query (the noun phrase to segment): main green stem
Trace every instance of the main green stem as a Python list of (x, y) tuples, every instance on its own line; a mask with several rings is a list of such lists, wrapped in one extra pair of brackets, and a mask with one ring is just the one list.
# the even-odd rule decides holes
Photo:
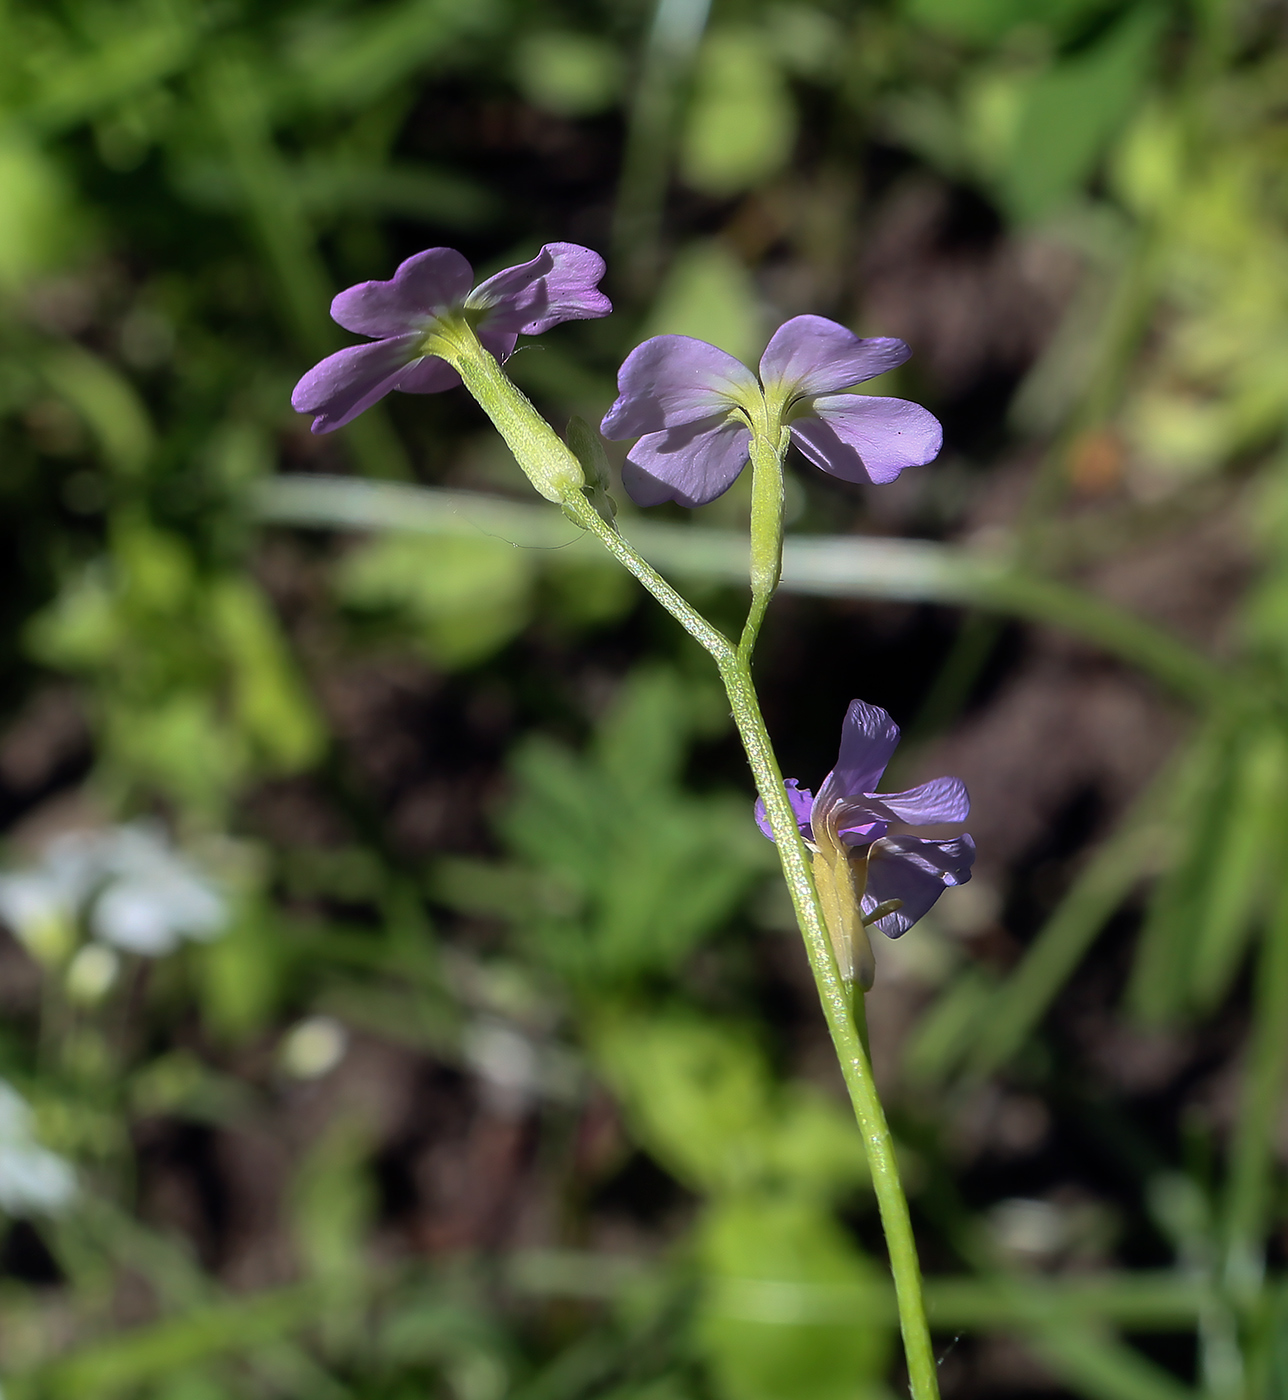
[(862, 992), (854, 992), (841, 977), (811, 872), (810, 857), (799, 832), (757, 698), (751, 672), (751, 650), (778, 577), (783, 512), (781, 462), (785, 433), (775, 447), (753, 434), (752, 608), (738, 646), (710, 624), (597, 513), (582, 490), (584, 479), (579, 462), (470, 332), (459, 326), (434, 349), (452, 364), (497, 428), (537, 490), (596, 538), (715, 659), (774, 838), (829, 1030), (863, 1138), (888, 1249), (913, 1400), (938, 1400), (937, 1370), (923, 1301), (921, 1273), (914, 1235), (891, 1136), (860, 1029)]

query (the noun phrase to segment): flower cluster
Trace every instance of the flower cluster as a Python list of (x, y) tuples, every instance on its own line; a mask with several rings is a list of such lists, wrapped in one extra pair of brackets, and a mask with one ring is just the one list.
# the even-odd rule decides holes
[[(645, 341), (628, 355), (618, 374), (619, 396), (600, 426), (608, 439), (637, 438), (623, 468), (623, 484), (637, 505), (652, 506), (671, 499), (689, 507), (708, 503), (728, 489), (748, 461), (753, 432), (777, 445), (784, 431), (813, 465), (847, 482), (888, 483), (904, 469), (933, 461), (942, 443), (941, 425), (925, 408), (906, 400), (842, 392), (901, 365), (912, 353), (903, 341), (888, 337), (862, 338), (834, 322), (812, 314), (789, 319), (773, 336), (759, 363), (759, 378), (724, 350), (691, 337), (665, 334)], [(371, 339), (326, 357), (300, 380), (291, 396), (295, 410), (314, 414), (313, 432), (326, 433), (346, 424), (390, 392), (434, 393), (458, 386), (461, 377), (442, 355), (444, 335), (461, 323), (471, 328), (483, 348), (503, 363), (513, 351), (519, 334), (536, 335), (564, 321), (606, 316), (612, 305), (597, 286), (606, 268), (600, 255), (573, 243), (551, 243), (529, 262), (503, 270), (471, 290), (474, 275), (467, 259), (451, 248), (432, 248), (403, 261), (391, 280), (359, 283), (334, 297), (330, 315), (343, 327)]]
[[(756, 374), (724, 350), (688, 336), (662, 334), (632, 350), (618, 372), (618, 397), (600, 425), (608, 439), (634, 439), (623, 470), (623, 485), (637, 504), (705, 505), (729, 489), (750, 458), (780, 460), (790, 440), (813, 465), (846, 482), (889, 483), (908, 467), (928, 464), (940, 451), (943, 429), (929, 411), (906, 400), (845, 392), (904, 363), (911, 350), (898, 338), (863, 338), (825, 317), (801, 314), (785, 322), (770, 339)], [(329, 356), (300, 379), (291, 400), (297, 411), (314, 413), (313, 432), (338, 429), (392, 390), (426, 394), (454, 387), (480, 367), (511, 355), (519, 333), (536, 335), (564, 321), (605, 316), (612, 306), (597, 286), (606, 269), (599, 255), (575, 244), (551, 243), (529, 262), (504, 270), (474, 288), (471, 265), (451, 248), (432, 248), (403, 261), (391, 280), (360, 283), (335, 297), (330, 312), (339, 324), (370, 339)], [(962, 821), (970, 810), (965, 788), (958, 779), (939, 779), (902, 793), (875, 792), (900, 733), (886, 712), (856, 699), (847, 712), (838, 762), (815, 796), (791, 779), (786, 790), (803, 836), (813, 852), (815, 880), (843, 976), (869, 984), (871, 967), (868, 926), (897, 938), (928, 911), (945, 888), (968, 881), (975, 850), (970, 836), (932, 840), (892, 832), (892, 826)], [(561, 490), (547, 490), (519, 448), (530, 437), (526, 400), (513, 401), (485, 374), (475, 392), (543, 495), (562, 501)], [(172, 936), (140, 926), (128, 936), (136, 947)], [(763, 805), (758, 804), (757, 821), (772, 840)]]
[[(801, 833), (814, 855), (814, 871), (826, 911), (835, 886), (837, 923), (857, 914), (844, 938), (832, 927), (842, 973), (854, 981), (864, 952), (845, 943), (871, 925), (892, 939), (900, 936), (928, 912), (945, 889), (968, 882), (975, 855), (975, 844), (969, 835), (940, 840), (890, 833), (893, 824), (919, 826), (963, 821), (969, 813), (969, 797), (961, 780), (945, 776), (899, 793), (880, 793), (875, 790), (898, 744), (900, 730), (885, 710), (855, 699), (846, 713), (837, 763), (823, 781), (816, 796), (792, 779), (784, 785)], [(755, 817), (763, 833), (773, 840), (763, 802), (756, 802)]]

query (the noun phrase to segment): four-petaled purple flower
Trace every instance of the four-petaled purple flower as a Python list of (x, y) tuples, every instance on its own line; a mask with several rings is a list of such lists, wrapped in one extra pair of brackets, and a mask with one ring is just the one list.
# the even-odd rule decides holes
[[(976, 851), (970, 835), (941, 840), (889, 834), (892, 824), (924, 825), (964, 820), (970, 810), (967, 790), (959, 779), (944, 776), (898, 794), (874, 791), (897, 745), (901, 731), (884, 710), (855, 699), (846, 713), (837, 763), (814, 796), (792, 779), (784, 784), (802, 835), (812, 851), (815, 879), (843, 976), (870, 985), (870, 955), (865, 930), (872, 925), (891, 938), (899, 937), (928, 912), (944, 889), (968, 882)], [(763, 833), (773, 839), (762, 800), (757, 802), (754, 815)]]
[(888, 483), (906, 467), (927, 464), (938, 454), (942, 441), (942, 426), (926, 409), (905, 400), (839, 392), (902, 364), (912, 351), (895, 338), (862, 339), (838, 324), (816, 315), (802, 315), (785, 322), (773, 336), (760, 361), (759, 378), (728, 352), (682, 334), (650, 338), (631, 352), (619, 370), (619, 397), (600, 425), (609, 439), (637, 438), (623, 469), (623, 485), (637, 504), (648, 507), (671, 499), (689, 507), (706, 504), (727, 490), (747, 463), (753, 428), (776, 435), (787, 425), (798, 448), (815, 466), (846, 481)]
[(373, 343), (348, 347), (324, 359), (300, 380), (291, 396), (294, 409), (316, 414), (311, 431), (322, 434), (344, 425), (392, 390), (414, 393), (435, 393), (459, 385), (460, 377), (432, 348), (435, 324), (458, 317), (471, 325), (484, 348), (502, 362), (513, 352), (518, 333), (536, 335), (563, 321), (602, 317), (612, 310), (610, 301), (596, 287), (606, 268), (602, 258), (591, 250), (571, 243), (550, 243), (532, 261), (503, 270), (473, 289), (473, 269), (462, 255), (451, 248), (431, 248), (402, 262), (391, 281), (365, 281), (338, 294), (331, 303), (331, 317), (346, 329), (372, 338)]

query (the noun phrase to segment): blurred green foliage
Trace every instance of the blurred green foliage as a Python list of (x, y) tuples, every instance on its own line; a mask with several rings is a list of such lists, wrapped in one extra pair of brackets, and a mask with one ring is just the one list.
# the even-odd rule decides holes
[[(947, 956), (890, 1071), (920, 1227), (932, 1244), (931, 1313), (948, 1344), (956, 1332), (1010, 1332), (1070, 1391), (1093, 1400), (1258, 1400), (1288, 1393), (1279, 1140), (1288, 1059), (1288, 922), (1282, 887), (1288, 765), (1288, 201), (1284, 182), (1282, 15), (1273, 6), (1102, 0), (14, 0), (0, 9), (0, 483), (5, 715), (70, 686), (90, 736), (77, 771), (8, 794), (9, 813), (48, 819), (71, 793), (106, 828), (145, 812), (161, 817), (225, 894), (231, 914), (221, 937), (109, 970), (96, 935), (76, 922), (8, 951), (0, 1074), (32, 1106), (22, 1150), (1, 1172), (12, 1217), (0, 1290), (0, 1363), (10, 1398), (447, 1395), (461, 1400), (731, 1400), (887, 1395), (901, 1384), (857, 1130), (824, 1086), (803, 1077), (752, 964), (782, 916), (773, 911), (773, 852), (749, 822), (746, 799), (705, 767), (728, 724), (706, 681), (602, 562), (542, 537), (384, 529), (355, 542), (268, 536), (256, 519), (256, 483), (283, 469), (516, 491), (522, 484), (456, 397), (393, 399), (329, 440), (314, 440), (288, 408), (291, 383), (315, 359), (344, 343), (325, 308), (335, 291), (433, 243), (455, 243), (486, 271), (563, 236), (612, 252), (616, 317), (563, 329), (512, 362), (516, 377), (557, 423), (607, 407), (616, 360), (638, 337), (696, 334), (752, 359), (779, 315), (815, 310), (869, 328), (857, 266), (888, 190), (942, 188), (971, 198), (1015, 248), (1056, 247), (1079, 268), (1059, 323), (1010, 399), (1005, 433), (1037, 462), (1027, 502), (996, 543), (1030, 573), (1015, 586), (962, 592), (1075, 630), (1176, 686), (1189, 711), (1177, 752), (1085, 859), (1012, 962)], [(998, 1220), (1051, 1220), (1056, 1210), (988, 1214), (997, 1200), (958, 1175), (954, 1111), (983, 1088), (1068, 1099), (1071, 1053), (1048, 1018), (1107, 928), (1139, 926), (1103, 999), (1124, 1022), (1170, 1037), (1218, 1036), (1223, 1116), (1215, 1127), (1191, 1114), (1159, 1153), (1136, 1153), (1117, 1209), (1130, 1213), (1129, 1248), (1087, 1283), (1007, 1253)], [(380, 1069), (355, 1089), (288, 1052), (306, 1029), (348, 1065), (345, 1036), (390, 1044), (470, 1086), (501, 1143), (516, 1120), (535, 1123), (553, 1206), (539, 1246), (444, 1243), (403, 1224)], [(445, 849), (425, 863), (401, 850), (347, 738), (356, 708), (343, 668), (415, 662), (448, 694), (471, 696), (487, 758), (442, 741)], [(1248, 567), (1215, 663), (1079, 592), (1080, 567), (1152, 534), (1227, 509), (1244, 523)], [(166, 1154), (261, 1152), (262, 1212), (247, 1225), (215, 1191), (206, 1207), (163, 1209)], [(598, 1195), (634, 1171), (663, 1178), (669, 1203), (625, 1248), (596, 1237)], [(76, 1198), (14, 1194), (8, 1171), (58, 1153), (76, 1172)], [(238, 1276), (228, 1263), (239, 1230), (264, 1239), (278, 1271)], [(807, 487), (795, 506), (812, 532), (849, 528), (834, 498)], [(938, 707), (947, 723), (971, 685), (970, 646), (946, 667)], [(609, 1094), (618, 1119), (601, 1161), (579, 1138)], [(363, 732), (395, 777), (409, 762), (378, 718)], [(736, 491), (706, 521), (731, 545), (746, 505)], [(29, 869), (48, 825), (13, 832), (9, 863)], [(1004, 430), (942, 469), (988, 473)], [(1141, 1333), (1182, 1333), (1196, 1358), (1132, 1342)]]

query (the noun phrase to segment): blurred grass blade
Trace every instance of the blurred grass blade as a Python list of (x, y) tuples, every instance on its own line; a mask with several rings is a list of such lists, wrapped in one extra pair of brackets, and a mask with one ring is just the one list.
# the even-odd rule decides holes
[(1028, 97), (1011, 159), (1002, 179), (1003, 199), (1020, 222), (1043, 217), (1073, 195), (1092, 172), (1109, 138), (1142, 95), (1164, 19), (1163, 8), (1141, 3), (1128, 9), (1123, 18), (1094, 46), (1058, 63), (1037, 79)]
[(1061, 1322), (1045, 1326), (1031, 1333), (1027, 1339), (1034, 1350), (1069, 1386), (1090, 1400), (1197, 1400), (1195, 1393), (1134, 1349), (1111, 1337), (1090, 1328)]
[[(264, 75), (239, 58), (225, 57), (211, 64), (200, 85), (210, 122), (223, 141), (246, 215), (276, 280), (283, 311), (300, 348), (311, 358), (320, 358), (339, 347), (339, 335), (328, 314), (333, 291), (299, 194), (274, 140), (265, 99), (269, 87)], [(368, 475), (402, 478), (412, 475), (401, 444), (377, 406), (351, 425), (346, 439)]]
[(1187, 1008), (1194, 949), (1194, 933), (1198, 912), (1206, 907), (1213, 870), (1211, 854), (1220, 841), (1228, 807), (1232, 776), (1231, 751), (1235, 738), (1226, 724), (1215, 726), (1193, 741), (1187, 767), (1178, 787), (1172, 810), (1187, 814), (1187, 820), (1178, 824), (1179, 845), (1170, 870), (1160, 879), (1152, 895), (1140, 937), (1127, 995), (1127, 1003), (1144, 1024), (1156, 1026), (1173, 1023)]
[[(1288, 1079), (1288, 884), (1283, 884), (1283, 867), (1279, 867), (1281, 888), (1275, 913), (1265, 936), (1255, 982), (1255, 1008), (1247, 1052), (1248, 1061), (1233, 1144), (1227, 1212), (1227, 1282), (1237, 1298), (1252, 1300), (1261, 1286), (1264, 1268), (1264, 1241), (1272, 1200), (1272, 1177), (1282, 1116), (1285, 1083)], [(1280, 805), (1276, 845), (1282, 860), (1288, 815)]]
[(323, 107), (363, 107), (465, 38), (479, 38), (497, 28), (506, 11), (494, 0), (472, 0), (466, 5), (453, 0), (405, 0), (394, 5), (354, 7), (361, 19), (320, 24), (297, 44), (290, 56), (303, 88), (314, 102)]
[[(1020, 1049), (1112, 915), (1134, 887), (1160, 842), (1154, 821), (1138, 816), (1131, 818), (1095, 853), (1027, 952), (1018, 968), (979, 1012), (978, 1036), (969, 1064), (972, 1075), (986, 1078)], [(1150, 802), (1151, 817), (1157, 802)]]
[(238, 1352), (283, 1338), (314, 1317), (322, 1293), (315, 1287), (293, 1287), (274, 1292), (260, 1292), (248, 1298), (196, 1308), (181, 1317), (113, 1336), (31, 1373), (6, 1375), (5, 1388), (10, 1400), (35, 1400), (35, 1396), (63, 1400), (108, 1396), (166, 1376), (186, 1366), (219, 1354)]
[(1019, 1050), (1103, 928), (1143, 875), (1156, 866), (1167, 845), (1167, 831), (1161, 822), (1184, 798), (1190, 766), (1182, 755), (1157, 777), (1116, 829), (1096, 851), (1028, 949), (1022, 962), (986, 1005), (980, 1005), (974, 1029), (978, 1037), (970, 1061), (971, 1073), (980, 1077), (990, 1075)]
[(656, 274), (662, 209), (678, 133), (678, 110), (707, 21), (711, 0), (657, 0), (631, 108), (613, 229), (613, 251), (619, 272), (638, 292), (648, 290)]
[[(1140, 1270), (1045, 1277), (970, 1276), (928, 1277), (925, 1281), (926, 1305), (936, 1331), (979, 1331), (1049, 1325), (1053, 1322), (1108, 1323), (1134, 1332), (1160, 1333), (1189, 1331), (1211, 1295), (1203, 1284), (1177, 1272)], [(635, 1257), (592, 1252), (535, 1249), (518, 1251), (508, 1257), (505, 1272), (506, 1283), (521, 1293), (536, 1297), (610, 1300), (628, 1293), (650, 1275), (650, 1265)], [(810, 1315), (825, 1318), (852, 1316), (856, 1306), (871, 1310), (877, 1318), (895, 1320), (893, 1292), (887, 1281), (875, 1278), (861, 1286), (747, 1278), (746, 1302), (788, 1316)]]
[(146, 407), (131, 383), (106, 361), (79, 346), (68, 344), (45, 353), (40, 362), (40, 370), (51, 388), (72, 406), (91, 429), (109, 465), (124, 477), (137, 477), (147, 465), (155, 446), (155, 433)]
[(1230, 800), (1223, 807), (1224, 827), (1206, 858), (1210, 873), (1206, 900), (1195, 928), (1190, 973), (1190, 1003), (1199, 1014), (1209, 1013), (1225, 998), (1238, 967), (1263, 898), (1268, 866), (1282, 820), (1281, 795), (1288, 784), (1283, 737), (1277, 726), (1250, 727), (1232, 764)]
[[(794, 536), (785, 542), (782, 588), (816, 596), (883, 598), (895, 601), (977, 605), (1069, 631), (1105, 648), (1191, 699), (1212, 703), (1226, 701), (1233, 690), (1230, 673), (1164, 630), (1081, 589), (1016, 570), (1005, 560), (926, 541), (840, 536)], [(580, 540), (574, 527), (545, 507), (472, 493), (360, 482), (345, 478), (298, 474), (256, 483), (251, 505), (261, 520), (277, 524), (356, 529), (396, 529), (433, 534), (465, 535), (491, 532), (522, 547), (597, 550), (592, 540)], [(733, 531), (666, 525), (630, 518), (620, 521), (622, 531), (656, 567), (686, 576), (745, 586), (748, 554), (747, 539)]]
[(209, 24), (211, 11), (205, 6), (178, 4), (162, 6), (118, 5), (119, 32), (105, 39), (101, 36), (90, 52), (69, 57), (41, 72), (38, 88), (22, 113), (24, 123), (44, 132), (58, 131), (71, 126), (183, 70), (197, 46), (201, 33)]
[(970, 965), (953, 979), (944, 993), (919, 1019), (909, 1036), (904, 1053), (903, 1068), (909, 1079), (916, 1084), (933, 1084), (946, 1080), (969, 1053), (997, 997), (997, 978), (990, 970)]

